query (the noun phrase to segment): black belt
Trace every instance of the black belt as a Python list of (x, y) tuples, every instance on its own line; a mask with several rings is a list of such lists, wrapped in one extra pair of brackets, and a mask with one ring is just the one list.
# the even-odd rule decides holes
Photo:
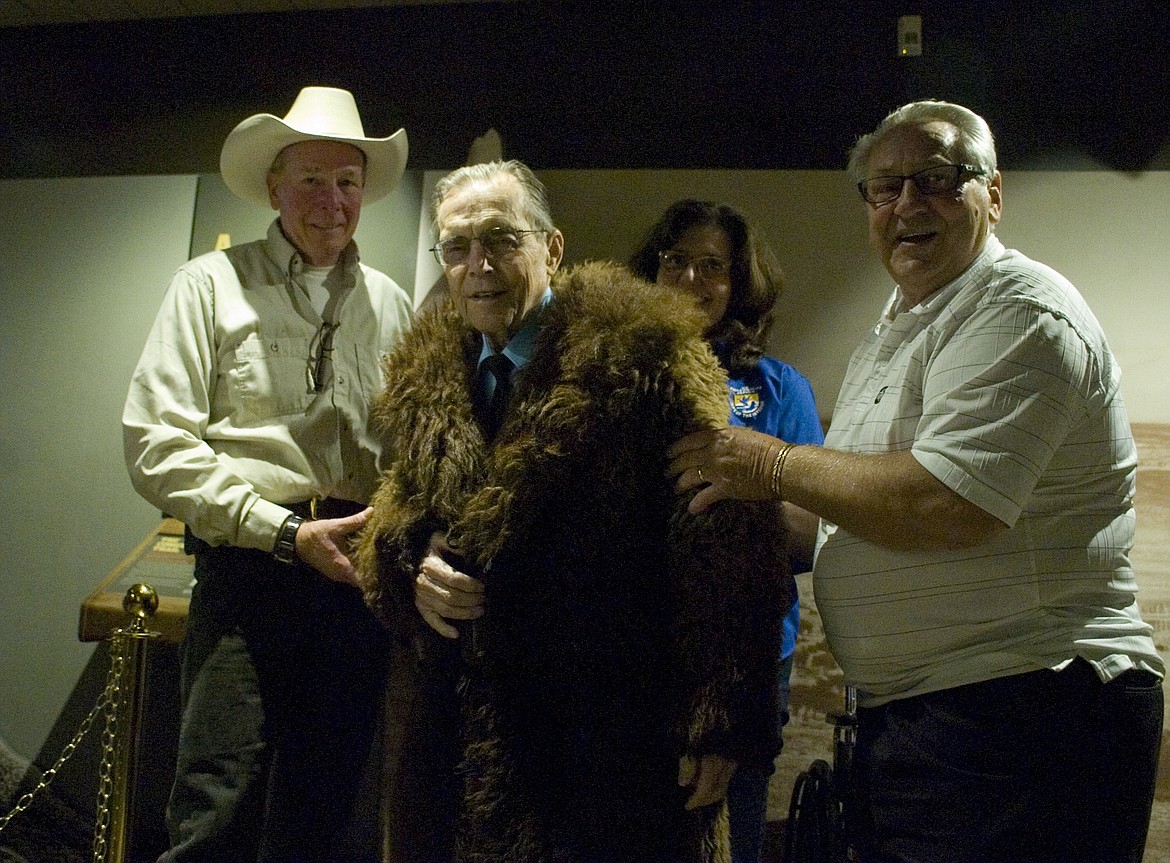
[(307, 501), (281, 504), (299, 516), (306, 519), (329, 519), (346, 517), (357, 513), (365, 509), (367, 505), (343, 499), (327, 498), (315, 498)]

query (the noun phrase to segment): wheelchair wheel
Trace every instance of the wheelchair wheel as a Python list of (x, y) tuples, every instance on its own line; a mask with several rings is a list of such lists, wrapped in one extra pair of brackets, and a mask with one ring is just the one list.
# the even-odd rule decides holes
[(853, 860), (845, 833), (842, 801), (836, 786), (833, 768), (824, 760), (817, 759), (797, 777), (791, 798), (781, 854), (781, 863), (848, 863)]

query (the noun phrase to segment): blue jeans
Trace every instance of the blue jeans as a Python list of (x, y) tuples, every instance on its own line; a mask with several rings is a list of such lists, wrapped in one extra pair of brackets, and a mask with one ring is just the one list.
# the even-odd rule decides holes
[[(763, 842), (766, 821), (769, 780), (775, 769), (774, 762), (763, 764), (747, 764), (739, 765), (729, 785), (727, 797), (732, 858), (733, 863), (759, 863)], [(779, 720), (781, 727), (788, 721), (790, 681), (793, 664), (793, 655), (780, 662), (778, 681)]]
[(358, 590), (331, 581), (302, 565), (286, 566), (257, 551), (196, 545), (196, 575), (183, 650), (183, 711), (176, 778), (166, 814), (173, 847), (160, 858), (161, 863), (323, 862), (372, 863), (378, 859), (377, 807), (366, 814), (359, 829), (352, 818), (380, 722), (387, 678), (389, 637), (365, 606)]
[(1061, 672), (1036, 671), (896, 701), (859, 711), (859, 731), (854, 763), (857, 799), (854, 841), (864, 863), (904, 863), (926, 861), (962, 863), (1141, 863), (1153, 799), (1163, 719), (1161, 680), (1149, 672), (1131, 671), (1104, 685), (1088, 663), (1078, 659)]

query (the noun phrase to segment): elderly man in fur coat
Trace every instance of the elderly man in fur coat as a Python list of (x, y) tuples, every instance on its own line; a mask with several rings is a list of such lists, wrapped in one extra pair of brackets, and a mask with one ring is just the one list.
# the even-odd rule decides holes
[[(392, 455), (357, 555), (368, 602), (389, 624), (413, 630), (419, 647), (421, 710), (406, 734), (430, 735), (432, 747), (415, 748), (436, 786), (453, 788), (453, 856), (460, 861), (522, 861), (526, 863), (683, 863), (728, 860), (723, 794), (738, 759), (777, 753), (774, 681), (781, 620), (792, 600), (785, 590), (785, 533), (778, 510), (769, 503), (727, 502), (696, 518), (665, 476), (667, 445), (685, 430), (724, 423), (727, 385), (702, 339), (700, 317), (689, 299), (643, 283), (615, 264), (583, 264), (549, 285), (562, 257), (563, 238), (551, 221), (543, 186), (521, 162), (464, 167), (440, 181), (435, 194), (437, 251), (450, 287), (449, 303), (423, 316), (385, 362), (386, 387), (373, 408)], [(398, 837), (398, 854), (405, 860), (452, 859), (417, 837)], [(411, 810), (443, 809), (442, 795), (416, 777)], [(502, 422), (493, 418), (493, 403), (510, 390)], [(488, 372), (499, 355), (514, 369)], [(458, 756), (443, 764), (443, 740)]]

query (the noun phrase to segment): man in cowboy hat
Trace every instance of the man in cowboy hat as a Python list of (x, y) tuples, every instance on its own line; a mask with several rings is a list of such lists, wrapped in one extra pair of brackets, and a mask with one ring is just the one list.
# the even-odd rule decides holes
[[(380, 443), (369, 427), (367, 406), (382, 387), (380, 360), (410, 323), (411, 305), (406, 293), (387, 276), (360, 263), (353, 239), (362, 205), (390, 194), (403, 173), (408, 150), (404, 129), (387, 138), (366, 137), (352, 94), (343, 89), (303, 88), (285, 119), (262, 113), (244, 120), (226, 137), (220, 170), (228, 189), (245, 200), (280, 211), (263, 240), (203, 255), (182, 266), (173, 279), (132, 379), (123, 415), (125, 453), (133, 485), (152, 504), (185, 522), (196, 571), (183, 656), (183, 714), (176, 779), (167, 811), (173, 846), (162, 861), (362, 861), (376, 859), (376, 830), (348, 829), (378, 724), (386, 671), (386, 634), (365, 607), (349, 557), (349, 540), (368, 518), (367, 502), (376, 484)], [(367, 838), (359, 850), (341, 835)]]

